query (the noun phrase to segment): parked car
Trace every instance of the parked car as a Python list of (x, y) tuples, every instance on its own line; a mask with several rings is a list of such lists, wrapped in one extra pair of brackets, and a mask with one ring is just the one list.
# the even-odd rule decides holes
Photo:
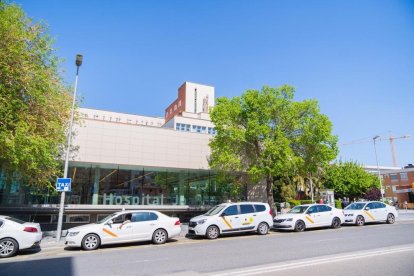
[(339, 228), (344, 221), (345, 220), (344, 215), (342, 210), (335, 208), (325, 204), (307, 204), (303, 205), (299, 205), (292, 208), (288, 213), (276, 216), (273, 222), (273, 229), (280, 229), (293, 230), (297, 232), (301, 232), (308, 228), (322, 227), (326, 227)]
[(115, 213), (104, 218), (96, 223), (89, 224), (72, 228), (68, 230), (65, 244), (70, 247), (81, 247), (85, 250), (96, 250), (100, 245), (141, 241), (151, 241), (156, 244), (160, 244), (165, 243), (168, 239), (179, 235), (181, 231), (180, 220), (175, 217), (169, 217), (157, 211), (144, 210), (140, 211), (124, 211)]
[(21, 220), (12, 217), (6, 216), (0, 216), (0, 258), (10, 257), (15, 255), (19, 250), (35, 247), (39, 245), (42, 238), (42, 234), (40, 226), (38, 223), (25, 222)]
[(375, 201), (370, 201), (368, 202), (355, 202), (349, 205), (344, 209), (345, 219), (344, 223), (349, 224), (354, 224), (362, 227), (365, 223), (371, 222), (375, 222), (384, 221), (390, 224), (393, 224), (398, 216), (398, 212), (395, 207), (381, 202)]
[(192, 218), (189, 223), (188, 234), (198, 236), (204, 236), (210, 239), (216, 239), (222, 234), (227, 234), (245, 232), (256, 232), (261, 235), (266, 235), (271, 227), (273, 220), (272, 211), (267, 203), (255, 202), (243, 202), (241, 203), (226, 203), (218, 205), (212, 208), (205, 214)]

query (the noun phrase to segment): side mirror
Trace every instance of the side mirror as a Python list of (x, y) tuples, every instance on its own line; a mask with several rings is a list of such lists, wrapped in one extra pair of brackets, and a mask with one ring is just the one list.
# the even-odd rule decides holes
[(224, 212), (219, 215), (222, 217), (226, 216), (226, 213)]
[(365, 207), (365, 211), (366, 209), (367, 211), (371, 209), (369, 207)]
[(113, 220), (110, 220), (105, 223), (110, 226), (113, 224)]

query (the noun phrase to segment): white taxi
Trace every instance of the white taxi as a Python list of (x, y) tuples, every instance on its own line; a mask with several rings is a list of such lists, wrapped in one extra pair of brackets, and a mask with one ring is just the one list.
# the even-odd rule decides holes
[(389, 205), (381, 202), (375, 201), (370, 201), (368, 202), (355, 202), (349, 205), (344, 209), (345, 219), (344, 223), (349, 224), (354, 224), (358, 226), (362, 226), (368, 222), (375, 222), (384, 221), (390, 224), (393, 224), (398, 216), (398, 213), (394, 206)]
[(42, 238), (42, 234), (40, 226), (38, 223), (25, 222), (15, 218), (6, 216), (0, 216), (0, 258), (10, 257), (16, 254), (18, 250), (25, 249), (38, 246)]
[(288, 213), (276, 216), (274, 220), (273, 227), (275, 229), (280, 229), (293, 230), (297, 232), (301, 232), (308, 228), (322, 227), (326, 227), (339, 228), (344, 221), (344, 215), (342, 210), (335, 208), (325, 204), (307, 204), (305, 205), (299, 205), (292, 208)]
[(273, 222), (272, 210), (270, 209), (269, 204), (257, 202), (243, 202), (239, 203), (226, 203), (215, 206), (203, 215), (192, 218), (189, 223), (188, 234), (198, 236), (204, 236), (210, 239), (216, 239), (222, 234), (227, 234), (243, 232), (256, 232), (261, 235), (267, 234)]
[(131, 242), (152, 240), (154, 244), (161, 244), (166, 242), (168, 238), (172, 238), (179, 235), (181, 231), (180, 220), (175, 217), (169, 217), (157, 211), (143, 210), (137, 211), (125, 211), (114, 213), (95, 223), (72, 228), (68, 230), (65, 244), (70, 247), (81, 247), (85, 250), (92, 250), (97, 249), (100, 245)]

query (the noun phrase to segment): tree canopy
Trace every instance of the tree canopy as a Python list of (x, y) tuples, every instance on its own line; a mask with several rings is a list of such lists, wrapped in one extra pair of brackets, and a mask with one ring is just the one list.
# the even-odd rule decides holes
[(355, 162), (343, 162), (341, 161), (326, 168), (325, 174), (323, 182), (325, 187), (330, 189), (334, 189), (336, 197), (348, 197), (352, 199), (356, 199), (364, 196), (364, 194), (373, 188), (380, 188), (379, 180), (377, 176), (365, 171), (362, 166)]
[(332, 125), (327, 116), (321, 114), (316, 100), (294, 101), (294, 87), (285, 85), (277, 88), (264, 86), (261, 90), (248, 90), (239, 97), (229, 98), (223, 97), (217, 99), (217, 103), (211, 112), (211, 118), (216, 127), (217, 133), (210, 143), (211, 150), (210, 165), (213, 169), (228, 171), (246, 172), (250, 181), (257, 183), (265, 180), (268, 203), (273, 206), (273, 183), (279, 177), (295, 174), (316, 172), (318, 167), (323, 166), (337, 156), (336, 136), (332, 135)]
[(0, 155), (0, 165), (6, 179), (10, 183), (12, 175), (17, 176), (28, 184), (39, 185), (50, 183), (51, 177), (57, 174), (59, 170), (59, 160), (62, 148), (65, 142), (67, 124), (70, 114), (71, 100), (68, 88), (63, 83), (58, 67), (60, 62), (52, 46), (53, 42), (43, 24), (32, 22), (19, 6), (0, 1)]

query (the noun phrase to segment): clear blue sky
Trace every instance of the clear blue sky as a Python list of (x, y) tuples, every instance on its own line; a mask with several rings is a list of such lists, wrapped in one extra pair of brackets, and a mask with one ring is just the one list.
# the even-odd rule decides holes
[[(414, 1), (348, 1), (140, 1), (22, 1), (16, 1), (33, 19), (47, 22), (56, 41), (57, 54), (67, 61), (62, 64), (65, 81), (73, 84), (75, 71), (74, 58), (77, 53), (84, 54), (84, 64), (80, 70), (79, 92), (83, 99), (83, 107), (146, 115), (163, 116), (164, 110), (177, 96), (177, 89), (185, 80), (215, 86), (217, 97), (224, 96), (231, 97), (239, 95), (247, 89), (259, 89), (264, 85), (278, 86), (286, 83), (296, 87), (298, 100), (314, 98), (319, 101), (322, 112), (328, 115), (334, 125), (334, 133), (338, 135), (341, 143), (367, 138), (368, 143), (341, 146), (340, 158), (367, 164), (376, 164), (372, 137), (378, 134), (385, 138), (391, 129), (396, 137), (408, 134), (414, 135)], [(414, 139), (406, 140), (395, 140), (399, 166), (414, 162)], [(390, 142), (380, 141), (377, 146), (380, 165), (392, 165)]]

